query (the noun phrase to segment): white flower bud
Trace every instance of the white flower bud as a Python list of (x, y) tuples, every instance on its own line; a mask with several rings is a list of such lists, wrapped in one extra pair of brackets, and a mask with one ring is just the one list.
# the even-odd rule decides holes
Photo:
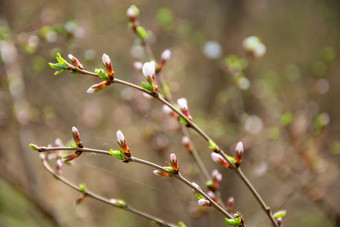
[(161, 59), (167, 61), (170, 59), (171, 55), (171, 51), (168, 49), (167, 49), (163, 51), (161, 55)]
[(153, 78), (153, 77), (155, 73), (155, 62), (153, 61), (149, 62), (144, 63), (142, 70), (143, 74), (146, 78)]
[(123, 134), (119, 129), (116, 134), (118, 143), (125, 143), (124, 140), (125, 142), (125, 138)]
[(188, 109), (187, 100), (186, 98), (181, 98), (177, 100), (177, 103), (181, 110), (187, 110)]

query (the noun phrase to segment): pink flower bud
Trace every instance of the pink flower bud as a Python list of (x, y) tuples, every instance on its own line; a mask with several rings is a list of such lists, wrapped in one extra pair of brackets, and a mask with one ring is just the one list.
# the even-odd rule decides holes
[(154, 174), (158, 176), (163, 176), (167, 177), (172, 176), (170, 174), (164, 171), (157, 169), (159, 170), (154, 170), (153, 173)]
[(219, 183), (221, 183), (222, 179), (222, 174), (216, 169), (212, 171), (212, 177), (213, 181), (215, 181)]
[(80, 63), (80, 61), (71, 54), (69, 54), (68, 57), (70, 60), (72, 64), (73, 65), (80, 69), (84, 69), (83, 65)]
[(242, 161), (243, 152), (244, 152), (243, 144), (242, 142), (238, 142), (238, 143), (236, 147), (235, 163), (235, 164), (237, 167), (241, 165)]
[(183, 136), (182, 139), (182, 144), (186, 147), (184, 148), (188, 151), (187, 152), (191, 153), (192, 152), (192, 148), (191, 146), (189, 137), (185, 136)]
[(170, 156), (170, 163), (173, 169), (174, 173), (178, 173), (179, 170), (177, 158), (175, 154), (173, 152)]
[(209, 201), (205, 199), (201, 199), (199, 200), (198, 201), (198, 205), (201, 206), (209, 206), (210, 205), (210, 201)]
[(182, 113), (190, 120), (192, 120), (192, 118), (189, 112), (188, 108), (187, 99), (185, 98), (181, 98), (177, 100), (177, 103)]
[(196, 189), (201, 190), (200, 186), (194, 182), (192, 182), (192, 184)]
[(212, 200), (218, 204), (220, 204), (220, 201), (216, 195), (213, 191), (208, 191), (207, 194)]
[(65, 156), (61, 161), (62, 162), (67, 162), (71, 161), (79, 156), (79, 154), (75, 152), (73, 153), (71, 153)]
[(226, 207), (227, 207), (227, 211), (230, 212), (231, 212), (234, 204), (234, 197), (229, 197), (228, 200)]
[(149, 62), (144, 63), (142, 70), (143, 74), (147, 79), (148, 81), (152, 79), (153, 81), (155, 74), (155, 62), (153, 61)]
[(214, 152), (212, 152), (211, 155), (212, 160), (217, 163), (225, 167), (229, 168), (230, 165), (229, 164), (221, 155)]
[(83, 148), (83, 144), (81, 138), (80, 139), (80, 134), (77, 128), (76, 127), (72, 127), (72, 134), (73, 140), (74, 140), (77, 147), (82, 148)]
[(171, 51), (168, 49), (167, 49), (163, 51), (161, 55), (161, 59), (167, 61), (170, 59), (171, 55)]
[(138, 16), (139, 14), (139, 10), (135, 5), (131, 5), (127, 10), (127, 16), (130, 18), (134, 18)]
[(105, 88), (111, 84), (111, 82), (109, 81), (103, 81), (103, 82), (96, 84), (92, 85), (87, 91), (87, 93), (91, 94), (99, 91)]
[(123, 134), (119, 129), (116, 134), (117, 138), (117, 141), (119, 145), (122, 149), (124, 153), (127, 157), (131, 157), (131, 153), (129, 147), (128, 148), (127, 143)]
[(62, 166), (63, 162), (62, 163), (61, 159), (58, 159), (56, 162), (56, 173), (59, 175), (61, 175), (62, 170)]
[(143, 65), (143, 63), (139, 62), (134, 62), (133, 67), (134, 65), (134, 68), (138, 71), (142, 71)]
[(112, 80), (114, 77), (114, 73), (112, 63), (108, 55), (107, 54), (103, 54), (102, 58), (102, 62), (106, 69), (108, 73), (109, 78)]

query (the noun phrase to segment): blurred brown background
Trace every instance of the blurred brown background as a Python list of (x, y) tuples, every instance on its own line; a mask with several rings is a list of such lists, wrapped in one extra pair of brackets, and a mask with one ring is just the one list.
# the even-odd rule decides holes
[[(42, 166), (38, 154), (28, 148), (29, 143), (47, 146), (60, 137), (65, 144), (71, 139), (71, 126), (79, 128), (85, 146), (102, 149), (118, 148), (115, 136), (117, 130), (122, 130), (134, 155), (165, 166), (170, 153), (176, 152), (183, 175), (201, 185), (205, 185), (190, 157), (181, 144), (181, 134), (176, 121), (162, 113), (160, 104), (120, 85), (115, 85), (95, 94), (87, 94), (86, 90), (99, 79), (65, 73), (53, 76), (54, 70), (49, 68), (48, 62), (55, 62), (55, 55), (58, 51), (65, 57), (70, 53), (77, 57), (89, 71), (93, 71), (95, 67), (101, 67), (101, 57), (104, 52), (111, 57), (117, 78), (140, 84), (144, 79), (133, 67), (134, 61), (148, 61), (140, 43), (128, 26), (126, 11), (131, 4), (136, 4), (141, 10), (140, 23), (154, 34), (151, 47), (158, 60), (163, 50), (171, 49), (172, 57), (160, 75), (169, 83), (174, 98), (187, 97), (193, 119), (226, 151), (233, 155), (235, 143), (242, 139), (246, 148), (243, 166), (244, 172), (273, 210), (286, 209), (289, 213), (284, 219), (284, 226), (340, 226), (339, 168), (340, 150), (340, 107), (339, 103), (340, 69), (339, 51), (340, 29), (340, 4), (339, 0), (275, 1), (263, 0), (254, 1), (236, 0), (186, 1), (124, 1), (120, 0), (88, 1), (52, 1), (34, 0), (27, 2), (15, 0), (1, 0), (0, 8), (0, 226), (150, 226), (149, 221), (90, 199), (77, 206), (72, 205), (80, 194), (55, 180)], [(63, 173), (76, 184), (85, 183), (89, 189), (110, 198), (121, 198), (136, 208), (175, 223), (181, 220), (189, 226), (225, 226), (222, 216), (214, 210), (201, 216), (197, 212), (197, 202), (191, 190), (173, 179), (163, 179), (152, 174), (152, 169), (133, 163), (126, 164), (114, 159), (97, 155), (82, 155), (73, 165), (63, 167)], [(207, 144), (196, 133), (192, 132), (194, 142), (209, 171), (218, 168), (223, 174), (222, 196), (226, 202), (229, 196), (235, 196), (235, 209), (243, 214), (248, 226), (270, 226), (268, 219), (248, 190), (231, 170), (224, 169), (212, 162)], [(243, 39), (252, 35), (258, 36), (266, 46), (268, 52), (262, 57), (254, 60), (242, 47)]]

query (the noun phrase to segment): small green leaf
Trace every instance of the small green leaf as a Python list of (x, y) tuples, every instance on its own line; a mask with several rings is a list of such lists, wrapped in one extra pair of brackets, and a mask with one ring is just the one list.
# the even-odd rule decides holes
[(166, 167), (162, 167), (167, 170), (168, 170), (168, 171), (173, 173), (174, 172), (173, 168), (169, 166), (164, 166)]
[(141, 82), (141, 84), (142, 88), (143, 88), (148, 91), (150, 92), (154, 92), (154, 88), (153, 85), (150, 84), (146, 82)]
[(184, 125), (188, 125), (188, 122), (183, 118), (179, 118), (179, 122)]
[(119, 206), (121, 207), (125, 207), (126, 206), (126, 202), (122, 200), (118, 200), (116, 201)]
[(115, 150), (111, 149), (109, 153), (116, 158), (122, 160), (126, 159), (125, 158), (124, 152), (119, 150)]
[(241, 218), (229, 219), (225, 218), (225, 223), (228, 225), (232, 226), (236, 226), (240, 225), (241, 221)]
[(151, 223), (152, 225), (157, 226), (160, 224), (154, 220), (152, 220)]
[(37, 145), (33, 144), (29, 144), (29, 146), (32, 150), (37, 151), (39, 151), (39, 147)]
[(203, 199), (205, 199), (202, 195), (198, 193), (194, 193), (198, 200)]
[(66, 70), (68, 69), (68, 65), (67, 64), (59, 63), (49, 63), (50, 67), (55, 69)]
[(53, 74), (56, 75), (57, 75), (65, 71), (66, 70), (59, 70), (61, 71), (57, 71)]
[(138, 34), (139, 35), (141, 39), (146, 39), (148, 37), (148, 33), (142, 26), (138, 26), (136, 29)]
[(209, 140), (209, 148), (214, 151), (218, 151), (219, 149), (219, 147), (215, 144), (217, 143), (215, 143), (211, 140)]
[(236, 160), (235, 162), (235, 157), (234, 157), (227, 155), (226, 156), (229, 162), (235, 164)]
[(103, 69), (99, 68), (95, 68), (95, 71), (102, 80), (107, 80), (108, 76), (107, 74)]
[(67, 63), (61, 56), (59, 52), (57, 52), (56, 57), (57, 61), (62, 64), (66, 64), (67, 66)]
[(281, 218), (285, 216), (287, 213), (287, 211), (285, 210), (281, 210), (279, 211), (274, 213), (273, 216), (275, 219)]
[(179, 227), (186, 227), (186, 226), (181, 220), (178, 224)]
[(79, 187), (81, 192), (85, 192), (86, 191), (86, 187), (85, 184), (81, 183), (83, 184), (79, 184)]

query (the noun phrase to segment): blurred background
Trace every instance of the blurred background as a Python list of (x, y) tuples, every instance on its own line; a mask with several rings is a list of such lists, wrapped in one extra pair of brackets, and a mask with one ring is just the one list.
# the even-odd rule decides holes
[[(76, 207), (73, 202), (81, 195), (52, 177), (40, 163), (39, 154), (28, 148), (29, 143), (46, 146), (59, 138), (66, 144), (71, 140), (71, 127), (76, 126), (86, 147), (102, 149), (118, 149), (115, 132), (122, 129), (134, 156), (167, 166), (169, 154), (176, 153), (182, 174), (203, 187), (204, 181), (196, 165), (181, 143), (182, 134), (177, 120), (163, 113), (160, 103), (142, 96), (140, 92), (115, 84), (95, 94), (87, 94), (86, 90), (101, 79), (66, 72), (53, 76), (55, 71), (48, 66), (48, 62), (56, 62), (55, 56), (58, 51), (65, 59), (69, 53), (77, 57), (89, 72), (102, 66), (101, 57), (104, 52), (110, 56), (117, 78), (138, 84), (145, 79), (133, 66), (135, 61), (148, 61), (140, 41), (128, 26), (127, 9), (133, 3), (140, 8), (139, 23), (150, 32), (148, 41), (157, 61), (166, 48), (172, 51), (171, 59), (165, 65), (160, 75), (167, 83), (174, 99), (186, 97), (195, 122), (229, 154), (234, 155), (235, 144), (241, 140), (246, 145), (242, 169), (273, 211), (285, 209), (288, 213), (283, 222), (285, 226), (340, 226), (340, 179), (339, 175), (340, 143), (340, 61), (339, 57), (340, 23), (340, 4), (339, 0), (275, 1), (264, 0), (158, 1), (105, 0), (101, 1), (54, 1), (32, 0), (27, 3), (17, 0), (1, 0), (0, 6), (0, 227), (23, 226), (151, 226), (150, 222), (140, 217), (111, 207), (89, 198)], [(69, 165), (63, 167), (63, 175), (76, 184), (85, 183), (88, 189), (109, 198), (119, 198), (136, 208), (174, 223), (182, 221), (189, 226), (225, 226), (223, 217), (214, 209), (199, 209), (195, 197), (190, 189), (174, 179), (153, 176), (151, 168), (132, 163), (127, 164), (105, 156), (84, 154)], [(207, 143), (195, 131), (190, 131), (198, 151), (209, 172), (218, 168), (223, 175), (221, 194), (225, 203), (230, 196), (235, 196), (234, 210), (242, 213), (248, 226), (272, 226), (255, 199), (233, 171), (223, 168), (212, 161)], [(257, 36), (263, 44), (257, 53), (244, 49), (244, 39), (250, 36)], [(55, 167), (55, 160), (51, 160), (51, 165)]]

